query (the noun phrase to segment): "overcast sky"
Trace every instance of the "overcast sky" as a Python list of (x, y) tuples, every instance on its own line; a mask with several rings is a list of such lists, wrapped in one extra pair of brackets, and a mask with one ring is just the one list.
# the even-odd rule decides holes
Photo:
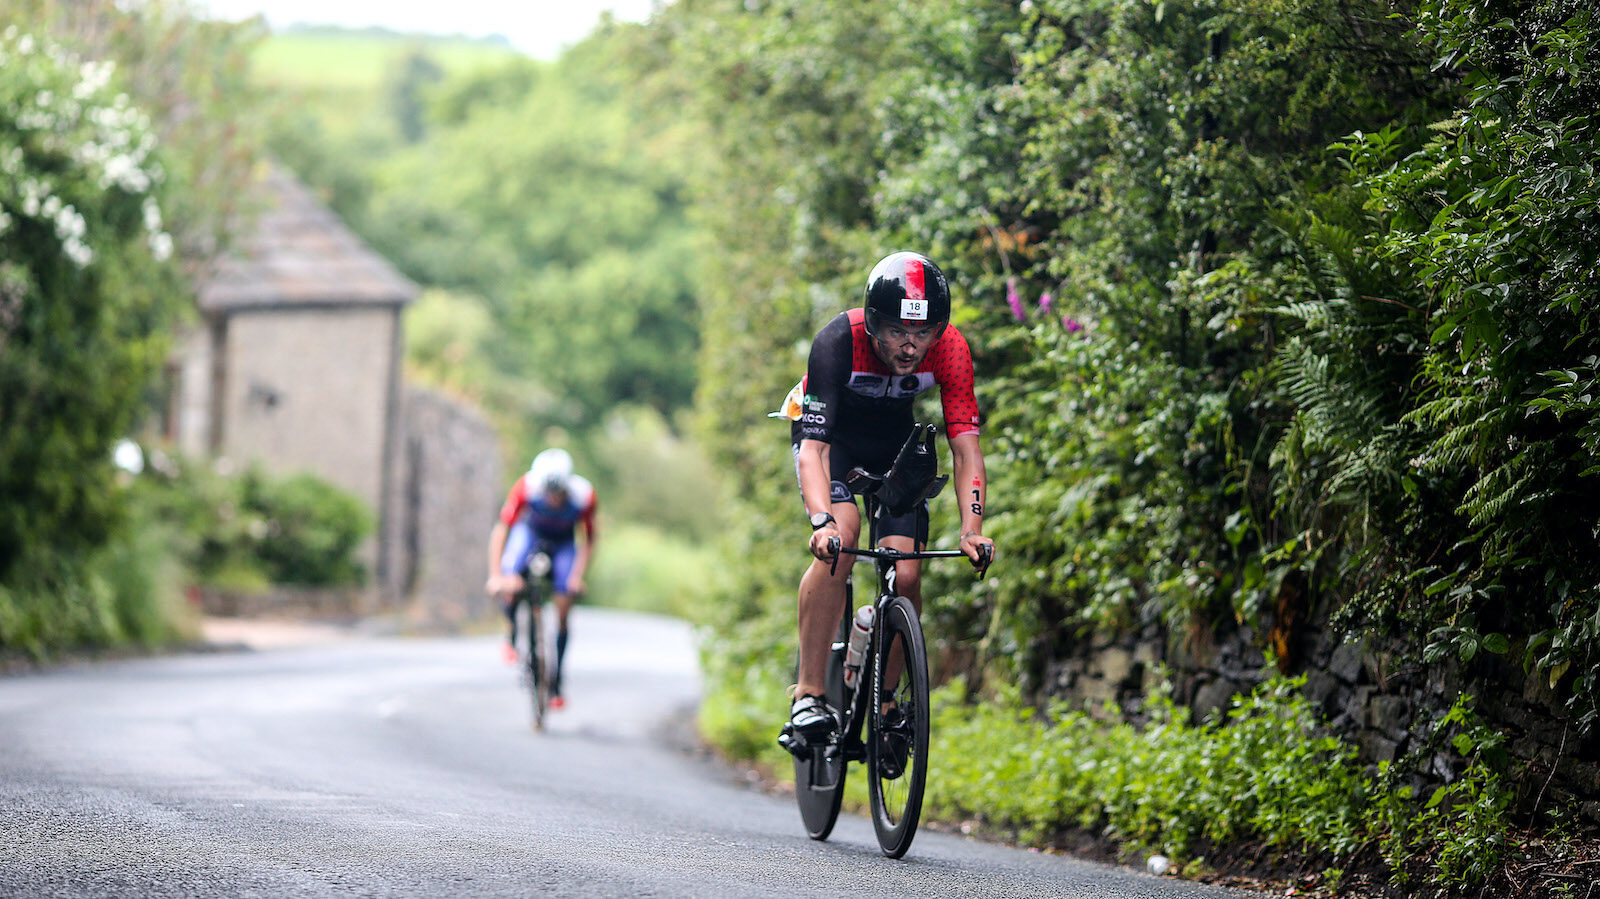
[(452, 0), (412, 3), (401, 0), (195, 0), (195, 5), (218, 19), (241, 20), (261, 13), (273, 29), (300, 23), (359, 27), (378, 26), (401, 32), (447, 35), (460, 34), (477, 37), (501, 33), (520, 50), (540, 59), (554, 59), (564, 47), (575, 43), (591, 31), (603, 11), (611, 11), (618, 20), (645, 21), (656, 0)]

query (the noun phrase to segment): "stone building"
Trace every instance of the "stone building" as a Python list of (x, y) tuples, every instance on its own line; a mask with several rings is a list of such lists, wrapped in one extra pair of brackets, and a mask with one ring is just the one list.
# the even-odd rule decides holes
[[(410, 395), (403, 384), (402, 313), (419, 289), (353, 233), (288, 172), (276, 167), (263, 171), (257, 217), (251, 231), (199, 278), (196, 288), (201, 322), (180, 346), (171, 367), (173, 387), (169, 436), (185, 455), (258, 463), (282, 475), (305, 470), (345, 489), (368, 504), (378, 521), (377, 535), (361, 550), (374, 582), (353, 611), (395, 610), (417, 586), (446, 592), (450, 603), (465, 589), (451, 580), (472, 577), (472, 588), (482, 588), (482, 545), (500, 490), (497, 438), (480, 417), (446, 398), (421, 394), (420, 434), (407, 426)], [(422, 508), (454, 507), (442, 495), (485, 504), (475, 518), (451, 523)], [(433, 597), (408, 597), (427, 604)]]

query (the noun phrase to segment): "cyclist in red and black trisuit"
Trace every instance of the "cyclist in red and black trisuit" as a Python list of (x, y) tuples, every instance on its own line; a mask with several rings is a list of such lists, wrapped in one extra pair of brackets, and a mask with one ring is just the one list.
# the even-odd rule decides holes
[[(837, 713), (824, 700), (826, 666), (835, 630), (843, 614), (849, 565), (833, 567), (827, 541), (837, 536), (847, 548), (858, 546), (862, 514), (843, 478), (856, 466), (878, 474), (888, 470), (914, 427), (912, 404), (919, 392), (939, 388), (961, 516), (960, 548), (977, 566), (982, 546), (994, 547), (982, 533), (986, 480), (970, 348), (958, 329), (950, 325), (950, 291), (942, 271), (920, 254), (900, 251), (879, 261), (868, 276), (863, 307), (839, 314), (820, 330), (812, 343), (806, 378), (798, 389), (803, 399), (790, 413), (797, 478), (811, 528), (809, 549), (814, 559), (802, 577), (798, 594), (799, 644), (798, 682), (788, 727), (810, 736), (834, 728)], [(904, 551), (923, 550), (929, 535), (926, 502), (904, 516), (889, 516), (880, 531), (882, 545)], [(896, 567), (896, 591), (921, 608), (920, 560), (901, 560)]]

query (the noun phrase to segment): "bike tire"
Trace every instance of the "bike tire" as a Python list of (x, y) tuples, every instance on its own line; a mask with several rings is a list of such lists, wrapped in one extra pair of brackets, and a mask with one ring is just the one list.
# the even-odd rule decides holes
[(529, 693), (532, 728), (537, 731), (544, 731), (549, 695), (549, 686), (543, 650), (541, 622), (542, 612), (538, 603), (529, 595), (519, 604), (518, 621), (520, 660), (523, 667), (523, 681)]
[[(814, 747), (802, 757), (795, 757), (796, 798), (807, 833), (814, 840), (823, 841), (829, 837), (841, 810), (846, 776), (846, 763), (839, 738), (825, 746)], [(843, 676), (843, 648), (832, 650), (826, 674), (825, 695), (830, 706), (842, 714), (846, 697), (846, 689)], [(842, 624), (836, 646), (847, 637), (846, 625)]]
[[(898, 859), (908, 850), (918, 826), (927, 776), (930, 708), (926, 651), (918, 616), (909, 599), (896, 596), (881, 607), (876, 654), (868, 713), (868, 770), (870, 801), (874, 826), (883, 854)], [(890, 672), (898, 650), (904, 660), (891, 682)], [(893, 704), (886, 710), (882, 697), (892, 690)], [(903, 764), (885, 755), (905, 753)]]

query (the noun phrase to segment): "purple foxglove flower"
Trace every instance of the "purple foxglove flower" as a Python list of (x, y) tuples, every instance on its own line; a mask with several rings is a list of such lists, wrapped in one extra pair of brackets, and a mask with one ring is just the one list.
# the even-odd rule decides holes
[(1025, 321), (1026, 317), (1016, 287), (1015, 278), (1007, 278), (1006, 298), (1015, 319), (1019, 322)]

